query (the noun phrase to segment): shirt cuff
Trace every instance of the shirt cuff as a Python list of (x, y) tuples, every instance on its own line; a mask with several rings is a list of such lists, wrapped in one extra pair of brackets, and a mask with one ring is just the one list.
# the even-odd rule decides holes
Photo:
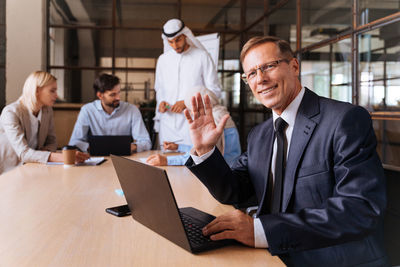
[(151, 146), (151, 142), (146, 140), (142, 140), (144, 141), (139, 141), (135, 142), (137, 149), (136, 147), (136, 152), (140, 152), (150, 150)]
[(258, 248), (268, 248), (268, 243), (266, 238), (264, 229), (261, 222), (259, 218), (255, 218), (254, 221), (254, 231), (255, 247)]
[(177, 166), (184, 165), (187, 160), (189, 157), (189, 153), (185, 153), (187, 154), (172, 156), (167, 156), (167, 163), (168, 165)]
[(176, 149), (180, 152), (188, 152), (190, 151), (192, 147), (191, 145), (179, 144), (178, 145), (178, 149)]
[(215, 150), (215, 146), (214, 145), (213, 149), (206, 153), (200, 156), (195, 155), (191, 153), (190, 156), (192, 157), (193, 161), (196, 165), (199, 165), (200, 164), (212, 155), (212, 154)]

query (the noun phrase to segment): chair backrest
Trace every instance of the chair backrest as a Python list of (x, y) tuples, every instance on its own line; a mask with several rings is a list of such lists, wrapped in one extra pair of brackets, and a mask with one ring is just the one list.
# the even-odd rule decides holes
[(400, 265), (400, 202), (400, 198), (399, 194), (400, 190), (400, 171), (393, 168), (389, 169), (390, 168), (385, 167), (385, 172), (387, 183), (387, 207), (385, 216), (384, 221), (384, 240), (387, 253), (391, 262), (392, 266)]

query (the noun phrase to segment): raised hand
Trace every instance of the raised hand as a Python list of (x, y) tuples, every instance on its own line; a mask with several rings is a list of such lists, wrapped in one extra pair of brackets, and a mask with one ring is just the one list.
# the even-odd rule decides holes
[(212, 112), (212, 108), (210, 99), (208, 95), (204, 95), (204, 105), (200, 93), (197, 93), (196, 96), (192, 97), (192, 110), (193, 119), (189, 112), (186, 108), (184, 112), (189, 125), (190, 134), (194, 149), (195, 149), (198, 156), (202, 155), (210, 151), (216, 144), (218, 140), (223, 133), (224, 128), (229, 116), (227, 113), (221, 120), (218, 125), (215, 124)]

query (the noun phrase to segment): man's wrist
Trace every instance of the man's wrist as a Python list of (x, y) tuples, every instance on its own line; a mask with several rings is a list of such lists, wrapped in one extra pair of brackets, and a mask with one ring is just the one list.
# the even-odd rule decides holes
[(211, 151), (214, 147), (215, 146), (209, 146), (211, 147), (206, 147), (198, 149), (195, 149), (195, 151), (198, 157), (199, 155), (199, 157)]
[(195, 165), (199, 165), (200, 164), (210, 157), (214, 152), (215, 150), (215, 145), (210, 151), (200, 156), (194, 154), (198, 154), (197, 153), (193, 148), (190, 154)]

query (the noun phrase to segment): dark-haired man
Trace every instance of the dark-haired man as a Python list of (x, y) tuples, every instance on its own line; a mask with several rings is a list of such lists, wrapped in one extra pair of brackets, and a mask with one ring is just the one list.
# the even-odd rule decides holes
[(126, 102), (120, 101), (120, 79), (115, 76), (107, 74), (101, 74), (95, 81), (93, 86), (98, 99), (83, 106), (76, 121), (69, 145), (74, 145), (78, 147), (83, 151), (87, 151), (89, 145), (88, 140), (89, 128), (92, 135), (131, 135), (135, 142), (131, 144), (131, 152), (139, 152), (151, 149), (151, 142), (140, 112), (137, 107)]
[(276, 37), (264, 36), (251, 38), (243, 47), (241, 57), (244, 73), (241, 77), (250, 87), (257, 100), (272, 110), (273, 116), (253, 129), (249, 134), (247, 149), (230, 168), (214, 145), (223, 131), (226, 118), (222, 119), (218, 126), (214, 123), (209, 97), (205, 96), (205, 108), (200, 95), (192, 99), (193, 119), (186, 109), (185, 114), (188, 121), (194, 149), (193, 154), (186, 164), (218, 200), (227, 204), (239, 203), (255, 195), (260, 206), (254, 219), (238, 210), (219, 216), (202, 230), (205, 235), (210, 235), (212, 240), (233, 239), (250, 246), (269, 248), (272, 255), (279, 255), (288, 266), (387, 266), (387, 260), (382, 241), (382, 220), (386, 203), (385, 180), (381, 163), (376, 152), (376, 140), (370, 116), (366, 110), (358, 106), (321, 97), (301, 85), (299, 78), (299, 64), (287, 42)]

